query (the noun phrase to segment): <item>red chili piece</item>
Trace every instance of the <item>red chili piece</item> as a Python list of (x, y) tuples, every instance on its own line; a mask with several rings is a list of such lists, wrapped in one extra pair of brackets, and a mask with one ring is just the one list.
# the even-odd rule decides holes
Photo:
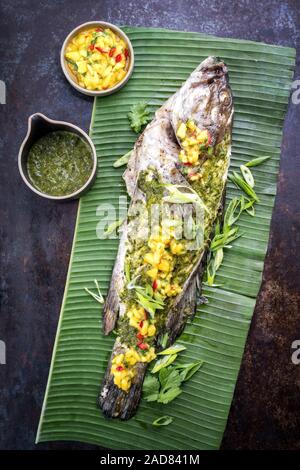
[(116, 63), (120, 62), (122, 59), (122, 54), (118, 54), (115, 59)]
[(141, 350), (145, 350), (149, 348), (149, 345), (146, 343), (138, 343), (137, 345)]
[(114, 47), (110, 49), (109, 53), (109, 57), (112, 57), (114, 54), (116, 50), (116, 48)]
[(109, 52), (99, 47), (95, 47), (95, 49), (102, 53), (106, 53)]

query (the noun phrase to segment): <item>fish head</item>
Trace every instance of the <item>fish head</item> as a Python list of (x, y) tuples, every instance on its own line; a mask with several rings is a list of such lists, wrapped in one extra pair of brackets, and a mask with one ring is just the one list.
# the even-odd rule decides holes
[(180, 123), (192, 119), (200, 130), (208, 130), (211, 137), (213, 145), (220, 142), (226, 133), (231, 130), (233, 113), (233, 100), (228, 78), (228, 70), (226, 64), (220, 59), (211, 55), (201, 63), (190, 76), (188, 80), (176, 94), (174, 100), (172, 114), (172, 123), (175, 134)]

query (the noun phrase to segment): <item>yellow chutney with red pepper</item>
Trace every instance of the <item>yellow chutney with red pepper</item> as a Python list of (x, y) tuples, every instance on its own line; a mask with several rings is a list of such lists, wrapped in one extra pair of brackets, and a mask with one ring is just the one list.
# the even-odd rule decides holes
[(111, 88), (123, 80), (128, 71), (130, 63), (130, 53), (125, 41), (113, 31), (108, 28), (103, 29), (99, 27), (97, 28), (90, 28), (79, 33), (70, 41), (66, 48), (65, 57), (67, 63), (70, 71), (80, 86), (89, 90), (94, 90), (99, 91)]

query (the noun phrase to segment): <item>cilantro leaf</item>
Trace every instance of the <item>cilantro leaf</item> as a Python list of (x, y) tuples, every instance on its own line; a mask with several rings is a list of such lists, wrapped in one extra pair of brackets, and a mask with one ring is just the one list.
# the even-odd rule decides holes
[(160, 387), (158, 378), (152, 375), (148, 375), (145, 379), (143, 387), (143, 395), (146, 401), (150, 402), (153, 401), (157, 401), (159, 393), (159, 389)]
[(174, 399), (181, 394), (182, 391), (180, 387), (182, 380), (179, 372), (175, 368), (171, 366), (171, 367), (161, 369), (159, 373), (159, 380), (161, 387), (157, 401), (166, 404)]
[(166, 404), (172, 401), (179, 396), (182, 392), (182, 391), (179, 387), (175, 387), (167, 390), (162, 390), (160, 393), (157, 401), (160, 403)]
[(178, 356), (174, 351), (179, 352), (186, 348), (180, 345), (173, 345), (165, 352), (172, 352), (175, 354), (164, 355), (159, 359), (156, 362), (151, 372), (151, 375), (147, 375), (144, 383), (143, 392), (144, 397), (148, 402), (153, 401), (160, 403), (166, 404), (172, 401), (182, 393), (181, 385), (192, 377), (204, 363), (202, 360), (192, 363), (178, 364), (176, 365), (172, 364)]
[(162, 389), (167, 389), (171, 387), (179, 386), (181, 383), (180, 373), (173, 366), (169, 366), (171, 367), (161, 369), (159, 373), (159, 379)]
[(130, 124), (131, 127), (134, 132), (139, 133), (141, 130), (143, 125), (147, 124), (151, 119), (150, 115), (150, 111), (147, 108), (147, 103), (143, 101), (136, 103), (131, 107), (131, 108), (128, 114), (128, 117)]

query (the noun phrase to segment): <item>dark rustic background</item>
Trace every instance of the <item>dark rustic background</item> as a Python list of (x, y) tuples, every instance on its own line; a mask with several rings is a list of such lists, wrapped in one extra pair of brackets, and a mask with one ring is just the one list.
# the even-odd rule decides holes
[[(0, 449), (88, 449), (96, 447), (77, 443), (52, 443), (35, 446), (34, 441), (44, 393), (66, 276), (78, 202), (60, 204), (40, 198), (29, 191), (22, 182), (17, 170), (17, 156), (19, 147), (26, 132), (28, 115), (39, 111), (53, 118), (69, 121), (87, 130), (90, 123), (92, 100), (75, 92), (64, 79), (59, 63), (59, 51), (63, 40), (70, 30), (82, 22), (101, 19), (119, 24), (152, 26), (203, 32), (225, 37), (242, 38), (295, 47), (300, 48), (300, 2), (296, 0), (228, 0), (224, 1), (210, 0), (172, 1), (166, 0), (114, 1), (61, 1), (57, 0), (45, 1), (8, 0), (1, 3), (0, 24), (1, 68), (0, 77), (7, 84), (7, 105), (1, 105), (0, 175), (1, 179), (0, 217), (1, 243), (1, 295), (0, 338), (7, 344), (7, 365), (0, 365)], [(300, 202), (300, 105), (290, 104), (285, 123), (278, 191), (262, 288), (258, 301), (222, 445), (223, 449), (300, 449), (300, 367), (291, 363), (291, 342), (300, 338), (300, 221), (299, 214)], [(295, 78), (300, 77), (298, 57)]]

